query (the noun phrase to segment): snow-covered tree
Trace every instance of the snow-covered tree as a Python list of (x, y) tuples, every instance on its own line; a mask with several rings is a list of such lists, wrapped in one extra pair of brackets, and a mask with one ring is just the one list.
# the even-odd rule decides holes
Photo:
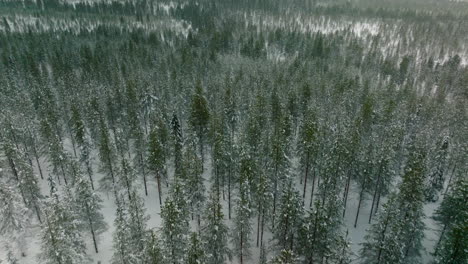
[(303, 211), (301, 199), (299, 193), (295, 189), (291, 180), (289, 180), (282, 192), (282, 195), (278, 204), (277, 219), (277, 225), (273, 231), (273, 236), (276, 241), (277, 248), (281, 250), (296, 250), (299, 232), (302, 222)]
[(173, 146), (175, 174), (177, 176), (179, 175), (182, 168), (182, 163), (181, 165), (182, 158), (182, 154), (183, 140), (181, 127), (180, 122), (176, 114), (174, 112), (174, 114), (171, 121), (171, 131), (172, 139), (174, 146)]
[(468, 255), (465, 249), (467, 248), (468, 244), (467, 235), (468, 237), (468, 211), (466, 208), (466, 203), (468, 200), (468, 180), (464, 177), (457, 179), (449, 193), (446, 194), (440, 206), (435, 213), (434, 218), (442, 227), (439, 240), (436, 245), (434, 254), (436, 263), (465, 263), (468, 259)]
[(180, 264), (185, 262), (188, 247), (189, 221), (189, 213), (186, 202), (186, 198), (182, 188), (182, 185), (176, 180), (172, 188), (173, 188), (169, 197), (165, 200), (164, 205), (161, 209), (161, 216), (163, 221), (162, 226), (162, 231), (163, 249), (164, 255), (168, 263), (175, 264)]
[(205, 252), (198, 235), (196, 232), (192, 232), (191, 236), (190, 237), (190, 242), (187, 254), (187, 261), (184, 263), (191, 264), (199, 264), (206, 263), (206, 257)]
[(90, 258), (86, 253), (86, 248), (80, 231), (79, 222), (74, 210), (69, 209), (74, 205), (67, 204), (64, 196), (59, 194), (55, 186), (55, 183), (51, 177), (49, 177), (50, 191), (51, 195), (45, 200), (45, 204), (43, 212), (44, 216), (41, 233), (41, 252), (39, 256), (43, 263), (54, 264), (77, 263), (75, 264), (88, 263)]
[(204, 149), (207, 135), (208, 131), (208, 127), (210, 116), (210, 114), (207, 101), (204, 95), (202, 86), (201, 81), (197, 81), (195, 88), (195, 92), (192, 97), (191, 109), (190, 116), (190, 124), (192, 129), (198, 140), (198, 142), (202, 164), (203, 169), (204, 157)]
[(133, 255), (131, 254), (132, 252), (131, 234), (129, 224), (129, 215), (126, 209), (127, 205), (123, 195), (117, 193), (115, 198), (116, 208), (116, 216), (114, 221), (114, 225), (115, 229), (113, 233), (113, 250), (114, 250), (111, 263), (116, 264), (134, 264), (138, 263), (138, 259)]
[(149, 137), (149, 143), (148, 160), (147, 162), (150, 169), (155, 175), (157, 183), (159, 202), (160, 205), (162, 205), (161, 184), (161, 179), (165, 171), (166, 154), (165, 149), (162, 142), (163, 138), (159, 132), (158, 127), (153, 127), (150, 132)]
[(204, 249), (206, 253), (206, 264), (214, 264), (225, 263), (227, 259), (231, 260), (232, 258), (231, 251), (228, 244), (229, 229), (224, 222), (224, 217), (218, 195), (216, 190), (212, 190), (209, 197), (206, 208), (204, 215), (203, 213), (204, 223), (202, 229), (202, 240), (204, 245)]
[(160, 264), (164, 263), (164, 257), (163, 255), (161, 242), (159, 238), (154, 230), (151, 230), (149, 234), (148, 240), (146, 245), (145, 258), (145, 263), (152, 264)]
[(102, 200), (97, 193), (93, 191), (91, 182), (82, 175), (80, 175), (75, 185), (75, 200), (77, 204), (78, 216), (83, 224), (83, 229), (91, 233), (92, 238), (94, 247), (96, 253), (98, 253), (98, 236), (107, 230), (107, 223), (105, 222), (103, 214), (101, 213), (102, 205)]
[(372, 225), (367, 235), (361, 251), (362, 263), (417, 263), (420, 256), (421, 245), (423, 237), (424, 227), (422, 220), (424, 216), (423, 208), (424, 200), (424, 156), (420, 149), (412, 149), (406, 166), (404, 175), (397, 194), (391, 196), (385, 205), (383, 210), (378, 217), (377, 222)]
[(243, 264), (250, 256), (250, 251), (252, 227), (250, 221), (252, 213), (251, 210), (251, 205), (250, 186), (251, 176), (248, 159), (245, 159), (241, 161), (242, 165), (240, 166), (245, 168), (241, 170), (239, 181), (238, 196), (235, 209), (235, 216), (233, 221), (234, 225), (231, 231), (232, 232), (233, 254), (238, 258), (240, 263)]
[(187, 148), (184, 154), (184, 178), (191, 209), (192, 211), (192, 221), (195, 214), (199, 225), (200, 225), (200, 214), (202, 210), (204, 203), (206, 199), (205, 194), (205, 189), (204, 180), (202, 175), (203, 171), (202, 161), (197, 157), (196, 153), (195, 144), (188, 144)]
[(128, 221), (130, 237), (131, 254), (140, 262), (143, 261), (147, 242), (147, 224), (149, 217), (146, 213), (146, 208), (145, 208), (143, 199), (141, 198), (135, 190), (131, 191), (131, 198), (128, 203)]
[(292, 250), (287, 250), (283, 249), (285, 250), (281, 250), (280, 254), (274, 258), (268, 263), (272, 264), (293, 264), (298, 263), (298, 259)]
[(23, 252), (26, 245), (26, 235), (27, 229), (30, 225), (32, 211), (25, 206), (19, 194), (15, 190), (15, 189), (7, 184), (0, 181), (0, 232), (5, 239), (8, 239), (15, 243), (10, 243)]

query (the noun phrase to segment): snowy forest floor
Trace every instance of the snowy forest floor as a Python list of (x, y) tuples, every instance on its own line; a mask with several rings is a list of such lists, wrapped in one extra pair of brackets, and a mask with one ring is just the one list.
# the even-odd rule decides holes
[[(359, 193), (355, 184), (352, 182), (349, 194), (344, 222), (344, 228), (348, 230), (348, 235), (351, 245), (353, 263), (359, 263), (359, 251), (369, 225), (370, 204), (369, 197), (363, 200), (356, 229), (354, 223), (358, 206)], [(94, 263), (106, 264), (111, 262), (113, 251), (112, 235), (115, 229), (113, 225), (116, 211), (115, 199), (111, 193), (98, 191), (103, 201), (103, 207), (102, 212), (108, 225), (108, 230), (98, 237), (99, 253), (94, 253), (91, 234), (85, 234), (86, 244), (89, 255)], [(155, 179), (148, 175), (148, 196), (145, 196), (142, 175), (138, 177), (138, 189), (140, 196), (144, 199), (147, 213), (150, 217), (148, 224), (149, 229), (157, 229), (161, 228), (160, 206), (158, 200), (157, 188)], [(424, 209), (425, 216), (424, 221), (426, 226), (425, 235), (423, 242), (422, 263), (429, 263), (432, 258), (431, 254), (438, 238), (438, 227), (431, 217), (442, 199), (442, 196), (437, 202), (425, 204)], [(19, 250), (15, 251), (20, 264), (33, 264), (39, 261), (37, 257), (41, 250), (40, 227), (39, 223), (34, 217), (27, 234), (24, 252), (26, 256), (21, 256)], [(251, 218), (253, 230), (250, 237), (252, 246), (251, 255), (247, 262), (254, 264), (259, 262), (260, 248), (255, 246), (257, 230), (256, 216)], [(42, 194), (46, 195), (50, 192), (47, 180), (48, 174), (51, 170), (48, 162), (42, 157), (41, 166), (45, 178), (39, 181)], [(208, 190), (210, 184), (209, 180), (212, 172), (211, 155), (207, 153), (205, 159), (203, 176)], [(9, 244), (13, 246), (15, 241), (6, 241), (0, 234), (0, 264), (6, 256), (5, 244)], [(96, 184), (103, 175), (98, 172), (98, 160), (97, 153), (93, 152), (93, 161), (94, 177)], [(230, 228), (233, 222), (228, 217), (227, 193), (222, 203), (226, 223)], [(312, 182), (309, 182), (305, 196), (304, 207), (308, 210), (310, 202), (310, 195)], [(272, 235), (271, 230), (265, 230), (264, 241), (271, 246)], [(303, 185), (299, 181), (299, 177), (296, 177), (296, 188), (302, 196)], [(198, 231), (197, 219), (190, 221), (191, 231)], [(162, 187), (162, 195), (163, 201), (167, 197), (168, 189), (165, 182)], [(172, 165), (168, 164), (168, 172), (169, 182), (173, 177), (174, 170)], [(229, 263), (234, 264), (238, 263), (238, 259), (234, 258)], [(292, 161), (293, 170), (296, 170), (297, 162)], [(71, 144), (65, 144), (66, 149), (71, 150)], [(36, 163), (34, 167), (37, 176), (39, 172)], [(379, 209), (379, 211), (387, 199), (384, 198)], [(233, 195), (233, 205), (236, 198), (234, 191)], [(267, 258), (273, 257), (271, 251)]]

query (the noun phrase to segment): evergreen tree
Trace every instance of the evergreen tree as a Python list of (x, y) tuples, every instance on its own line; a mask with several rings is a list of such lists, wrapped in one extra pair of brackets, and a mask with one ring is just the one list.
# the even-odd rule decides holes
[[(315, 122), (315, 118), (312, 111), (305, 116), (301, 129), (300, 140), (298, 144), (298, 148), (301, 156), (300, 162), (302, 170), (304, 174), (304, 179), (303, 200), (305, 200), (305, 197), (307, 185), (307, 181), (311, 174), (313, 175), (312, 182), (312, 192), (311, 196), (313, 196), (314, 189), (315, 185), (315, 172), (314, 163), (316, 155), (317, 150), (318, 130), (317, 126)], [(301, 181), (302, 183), (302, 176)]]
[(89, 178), (91, 186), (94, 191), (93, 171), (92, 166), (92, 161), (90, 153), (91, 152), (91, 148), (89, 140), (86, 134), (86, 130), (80, 113), (76, 105), (72, 105), (71, 111), (72, 111), (71, 121), (72, 123), (72, 129), (74, 133), (74, 137), (77, 144), (80, 150), (80, 161), (85, 168)]
[(372, 225), (361, 250), (362, 263), (412, 263), (417, 262), (420, 256), (421, 244), (423, 238), (424, 224), (422, 220), (424, 216), (423, 210), (424, 198), (424, 156), (420, 149), (412, 149), (405, 170), (398, 194), (390, 197), (387, 203), (384, 207), (384, 211), (379, 216), (377, 222)]
[(468, 256), (463, 248), (467, 248), (468, 242), (466, 239), (468, 228), (468, 211), (466, 208), (466, 202), (468, 199), (468, 180), (462, 177), (457, 180), (450, 191), (444, 198), (439, 208), (436, 210), (434, 218), (442, 227), (440, 237), (436, 245), (434, 254), (436, 263), (462, 263), (468, 261)]
[(181, 126), (178, 118), (175, 112), (171, 121), (172, 131), (172, 139), (174, 143), (173, 152), (174, 150), (174, 160), (175, 174), (176, 176), (180, 175), (181, 168), (182, 152), (183, 141), (182, 134)]
[(131, 194), (131, 198), (128, 203), (128, 220), (130, 239), (130, 254), (140, 263), (144, 260), (145, 256), (145, 252), (147, 243), (147, 223), (149, 219), (149, 215), (146, 215), (146, 210), (144, 206), (144, 202), (134, 189)]
[(191, 236), (190, 237), (190, 243), (189, 248), (187, 254), (187, 264), (199, 264), (206, 263), (206, 259), (205, 252), (201, 244), (201, 242), (197, 234), (198, 233), (192, 232)]
[(302, 209), (301, 200), (298, 192), (294, 188), (291, 180), (289, 180), (284, 189), (278, 206), (277, 217), (278, 225), (273, 232), (273, 236), (276, 241), (277, 248), (281, 250), (290, 250), (292, 251), (296, 249), (299, 232), (300, 228), (302, 224), (302, 217), (303, 213)]
[(204, 224), (202, 230), (202, 240), (204, 245), (204, 249), (206, 253), (206, 264), (221, 264), (226, 262), (226, 259), (232, 260), (231, 250), (228, 245), (228, 240), (229, 232), (228, 228), (224, 222), (224, 216), (222, 212), (222, 207), (216, 190), (212, 190), (204, 215)]
[(293, 251), (289, 250), (282, 250), (278, 256), (272, 259), (269, 263), (272, 264), (293, 264), (298, 263), (298, 260)]
[(40, 202), (42, 198), (43, 198), (38, 185), (37, 179), (33, 172), (33, 169), (30, 163), (27, 162), (23, 153), (18, 149), (9, 141), (6, 138), (3, 146), (4, 152), (12, 174), (13, 176), (13, 181), (16, 182), (19, 191), (23, 200), (25, 206), (35, 212), (37, 217), (40, 223), (42, 221), (41, 217)]
[(110, 138), (107, 127), (107, 126), (102, 118), (99, 123), (99, 131), (100, 135), (99, 148), (99, 155), (101, 163), (101, 169), (105, 175), (100, 181), (101, 187), (108, 190), (111, 189), (110, 184), (115, 184), (115, 166), (113, 161), (115, 158), (115, 154), (112, 143), (111, 144)]
[(12, 187), (0, 181), (0, 231), (3, 235), (6, 238), (13, 242), (12, 245), (16, 244), (16, 248), (23, 252), (26, 242), (25, 238), (27, 229), (30, 225), (31, 211), (24, 204), (21, 197), (16, 193)]
[(201, 81), (197, 81), (195, 88), (195, 92), (192, 98), (191, 110), (190, 115), (190, 124), (194, 132), (198, 139), (198, 141), (202, 163), (202, 167), (203, 169), (204, 157), (204, 152), (205, 142), (208, 130), (208, 127), (210, 116), (207, 100), (205, 98), (203, 94), (203, 90), (202, 86)]
[(252, 228), (250, 221), (251, 216), (251, 212), (250, 181), (251, 174), (248, 161), (245, 159), (242, 161), (244, 169), (241, 169), (241, 172), (239, 182), (238, 198), (236, 204), (236, 215), (234, 219), (234, 225), (232, 231), (232, 242), (234, 246), (233, 254), (238, 258), (240, 263), (243, 264), (250, 256), (250, 244)]
[(96, 253), (98, 253), (98, 236), (107, 230), (107, 225), (101, 212), (102, 206), (102, 199), (92, 189), (91, 182), (80, 175), (75, 185), (76, 200), (78, 209), (78, 215), (82, 222), (85, 229), (90, 232), (92, 237), (93, 241), (94, 248)]
[(150, 169), (155, 175), (157, 183), (159, 202), (160, 206), (162, 205), (161, 192), (161, 178), (164, 173), (165, 169), (166, 154), (163, 145), (161, 136), (158, 132), (158, 127), (153, 127), (150, 132), (149, 137), (149, 144), (148, 165)]
[(187, 192), (192, 212), (192, 221), (194, 213), (197, 217), (198, 224), (200, 227), (200, 212), (201, 212), (206, 198), (205, 195), (205, 188), (204, 181), (202, 173), (203, 173), (202, 162), (197, 156), (195, 150), (195, 144), (188, 144), (184, 157), (185, 184), (187, 187)]
[(152, 264), (160, 264), (164, 263), (164, 257), (162, 251), (161, 242), (159, 238), (157, 237), (156, 232), (152, 230), (150, 233), (149, 238), (147, 242), (145, 257), (145, 263)]
[(41, 248), (40, 259), (45, 263), (57, 264), (74, 263), (89, 263), (89, 258), (86, 252), (85, 244), (81, 235), (76, 215), (74, 214), (74, 210), (70, 210), (70, 204), (66, 204), (66, 199), (58, 193), (53, 180), (49, 176), (49, 181), (51, 192), (51, 196), (45, 200), (44, 213), (44, 220), (42, 225), (41, 238)]
[(431, 162), (431, 167), (429, 172), (428, 179), (426, 195), (426, 201), (438, 201), (438, 192), (442, 190), (444, 183), (445, 179), (444, 177), (447, 164), (447, 160), (449, 147), (449, 142), (447, 137), (444, 137), (441, 144), (435, 152), (436, 153), (432, 163)]
[(175, 264), (180, 264), (185, 262), (188, 245), (188, 236), (189, 230), (188, 213), (185, 195), (182, 190), (182, 185), (176, 180), (173, 186), (172, 194), (165, 200), (164, 206), (161, 209), (161, 216), (163, 221), (162, 228), (163, 249), (164, 255), (168, 263)]
[(114, 221), (114, 225), (115, 229), (113, 233), (113, 246), (114, 252), (112, 258), (112, 264), (134, 264), (139, 263), (137, 258), (131, 254), (133, 249), (132, 248), (132, 242), (131, 233), (129, 225), (129, 215), (126, 209), (126, 201), (121, 194), (116, 193), (115, 201), (116, 205), (116, 217)]

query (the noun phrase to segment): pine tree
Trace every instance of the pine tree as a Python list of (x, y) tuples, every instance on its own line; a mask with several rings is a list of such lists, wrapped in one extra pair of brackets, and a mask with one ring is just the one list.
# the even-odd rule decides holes
[[(298, 143), (298, 147), (301, 157), (300, 162), (302, 170), (304, 174), (304, 179), (303, 200), (305, 200), (305, 197), (307, 185), (307, 181), (311, 174), (313, 175), (312, 182), (312, 192), (311, 196), (313, 196), (314, 189), (315, 185), (315, 177), (316, 175), (314, 165), (315, 158), (317, 150), (318, 130), (317, 126), (315, 122), (315, 118), (312, 111), (305, 116), (301, 129), (300, 140)], [(302, 176), (301, 181), (302, 183)]]
[(133, 190), (135, 179), (136, 181), (136, 174), (133, 168), (129, 163), (126, 158), (122, 158), (121, 163), (121, 167), (118, 171), (118, 177), (117, 182), (120, 190), (125, 190), (129, 201), (130, 199), (131, 201), (131, 194)]
[(447, 137), (444, 137), (441, 144), (435, 152), (436, 152), (435, 156), (431, 165), (430, 172), (428, 176), (427, 190), (425, 195), (427, 201), (438, 201), (438, 192), (442, 190), (444, 185), (445, 177), (444, 179), (445, 172), (447, 165), (447, 161), (449, 146), (449, 142)]
[(164, 263), (164, 258), (160, 239), (158, 238), (155, 231), (151, 229), (147, 243), (145, 257), (145, 263), (150, 264), (160, 264)]
[(173, 186), (173, 190), (169, 197), (165, 200), (164, 205), (161, 209), (161, 215), (163, 222), (162, 229), (163, 251), (168, 263), (175, 264), (182, 264), (186, 258), (188, 243), (189, 224), (188, 221), (188, 212), (185, 195), (183, 192), (183, 186), (176, 180)]
[(76, 215), (74, 215), (74, 210), (69, 209), (71, 205), (65, 203), (66, 199), (58, 193), (53, 180), (49, 177), (50, 190), (51, 196), (45, 200), (44, 215), (44, 220), (42, 225), (41, 238), (42, 242), (41, 247), (40, 259), (45, 263), (55, 264), (76, 263), (88, 263), (89, 259), (86, 253), (85, 245), (79, 230), (79, 227)]
[(7, 184), (0, 182), (0, 231), (6, 239), (8, 239), (16, 244), (16, 248), (23, 251), (26, 243), (25, 237), (27, 229), (30, 225), (31, 211), (24, 204), (21, 197), (12, 187)]
[(190, 237), (190, 243), (189, 248), (187, 254), (187, 264), (199, 264), (206, 263), (206, 259), (205, 252), (201, 244), (201, 242), (196, 232), (192, 232), (191, 236)]
[(98, 236), (107, 230), (107, 225), (101, 212), (102, 206), (102, 201), (98, 194), (97, 194), (92, 190), (92, 186), (89, 180), (85, 179), (83, 175), (80, 175), (75, 185), (75, 191), (78, 210), (78, 215), (81, 220), (83, 224), (83, 228), (91, 233), (93, 241), (94, 248), (96, 253), (98, 253), (98, 246), (97, 244)]
[(141, 263), (145, 257), (144, 255), (145, 253), (147, 241), (147, 223), (149, 219), (149, 215), (146, 215), (146, 210), (144, 206), (144, 202), (134, 189), (131, 194), (131, 198), (128, 203), (128, 217), (129, 225), (130, 243), (131, 255)]
[(303, 213), (302, 209), (301, 200), (298, 192), (294, 188), (291, 180), (289, 180), (284, 189), (278, 206), (277, 217), (278, 224), (273, 232), (273, 236), (276, 241), (276, 245), (278, 249), (283, 250), (290, 250), (292, 251), (296, 249), (299, 232), (300, 228), (302, 224), (302, 217)]
[(372, 225), (361, 251), (362, 263), (411, 263), (418, 262), (420, 255), (421, 245), (423, 237), (424, 227), (422, 220), (424, 216), (423, 208), (424, 200), (424, 180), (425, 176), (424, 165), (425, 156), (421, 150), (416, 148), (412, 148), (408, 160), (398, 194), (391, 196), (384, 207), (384, 211), (379, 216), (377, 222)]
[(6, 139), (4, 139), (3, 149), (10, 167), (11, 173), (23, 200), (25, 206), (35, 212), (37, 217), (40, 223), (42, 221), (41, 217), (40, 202), (43, 197), (40, 191), (38, 184), (37, 179), (33, 172), (31, 164), (26, 161), (23, 153), (18, 149), (9, 141)]
[(145, 190), (145, 194), (147, 197), (148, 193), (148, 192), (146, 172), (147, 162), (146, 164), (147, 158), (147, 145), (143, 131), (142, 131), (140, 127), (136, 133), (135, 131), (135, 140), (134, 144), (135, 148), (135, 156), (133, 164), (135, 164), (136, 169), (137, 167), (137, 172), (141, 174), (143, 177), (143, 182)]
[(466, 202), (468, 199), (468, 179), (461, 177), (454, 183), (450, 192), (446, 194), (439, 208), (436, 210), (434, 218), (439, 224), (443, 226), (441, 232), (440, 237), (436, 245), (434, 254), (436, 263), (465, 263), (468, 259), (468, 255), (463, 248), (467, 249), (468, 241), (466, 238), (468, 234), (468, 211), (466, 208)]
[(289, 250), (282, 250), (278, 256), (274, 258), (270, 261), (270, 264), (293, 264), (298, 263), (298, 260), (293, 251)]
[(149, 138), (148, 165), (150, 169), (155, 175), (157, 183), (159, 202), (160, 206), (162, 205), (161, 192), (161, 178), (165, 170), (166, 153), (165, 152), (162, 141), (163, 138), (161, 136), (158, 132), (158, 127), (153, 127), (150, 132)]
[(190, 115), (190, 124), (194, 132), (198, 139), (198, 141), (202, 163), (204, 165), (204, 151), (206, 136), (208, 131), (208, 127), (210, 116), (210, 114), (207, 101), (204, 96), (201, 81), (197, 81), (195, 88), (195, 92), (192, 98), (191, 110)]
[(173, 149), (174, 153), (174, 160), (175, 174), (176, 176), (180, 175), (180, 172), (182, 168), (181, 164), (182, 156), (182, 149), (183, 143), (182, 132), (179, 120), (175, 112), (171, 121), (172, 131), (172, 138), (174, 145)]
[(66, 185), (68, 181), (66, 173), (66, 154), (63, 148), (63, 144), (60, 136), (53, 127), (54, 123), (44, 118), (41, 122), (41, 132), (43, 137), (47, 143), (47, 151), (51, 162), (53, 166), (53, 172), (57, 177), (58, 182), (60, 185), (60, 176), (62, 176)]
[(91, 152), (91, 148), (89, 140), (86, 134), (86, 130), (80, 113), (76, 105), (72, 105), (71, 111), (72, 111), (71, 121), (72, 123), (72, 129), (74, 133), (75, 140), (80, 150), (80, 161), (85, 168), (89, 178), (91, 186), (94, 191), (93, 171), (92, 166), (92, 161), (90, 153)]
[(114, 221), (114, 225), (115, 229), (113, 233), (113, 246), (114, 252), (112, 258), (112, 264), (135, 264), (139, 263), (137, 258), (136, 258), (131, 254), (132, 250), (131, 235), (129, 224), (129, 215), (126, 209), (127, 205), (125, 200), (121, 194), (116, 193), (115, 201), (116, 205), (116, 217)]
[(244, 169), (243, 171), (241, 168), (241, 172), (239, 182), (238, 198), (236, 204), (236, 215), (234, 219), (234, 226), (232, 230), (232, 242), (234, 246), (233, 254), (238, 258), (241, 264), (245, 263), (245, 262), (250, 256), (250, 239), (252, 228), (250, 221), (251, 216), (251, 212), (250, 181), (249, 177), (252, 175), (249, 172), (249, 165), (246, 159), (242, 161)]
[(99, 124), (100, 141), (99, 142), (99, 155), (101, 163), (101, 170), (106, 174), (100, 181), (101, 187), (108, 190), (113, 188), (109, 184), (115, 184), (115, 166), (113, 161), (115, 158), (115, 154), (112, 143), (111, 143), (107, 127), (107, 126), (102, 118)]
[(206, 199), (205, 194), (205, 188), (204, 181), (202, 173), (203, 173), (202, 162), (197, 156), (195, 150), (195, 144), (188, 144), (184, 157), (185, 182), (185, 186), (187, 186), (187, 192), (192, 212), (192, 221), (194, 213), (197, 217), (198, 224), (200, 227), (200, 212), (202, 211), (203, 205)]
[(206, 264), (220, 264), (225, 263), (226, 259), (232, 260), (231, 251), (228, 244), (228, 240), (229, 232), (228, 228), (224, 222), (224, 216), (222, 212), (222, 207), (219, 200), (219, 197), (216, 190), (212, 190), (207, 205), (204, 215), (204, 224), (202, 230), (202, 240), (204, 245), (204, 249), (206, 253)]

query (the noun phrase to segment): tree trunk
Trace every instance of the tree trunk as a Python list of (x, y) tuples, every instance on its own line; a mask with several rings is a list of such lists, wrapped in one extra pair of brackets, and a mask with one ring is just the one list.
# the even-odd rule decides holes
[(344, 197), (343, 213), (343, 217), (345, 217), (346, 210), (348, 197), (350, 185), (351, 177), (350, 169), (348, 172), (348, 176), (347, 181), (345, 186)]
[(312, 207), (313, 202), (313, 198), (315, 186), (316, 176), (316, 171), (314, 167), (312, 174), (313, 172), (312, 186), (310, 199), (310, 203), (309, 207)]
[(305, 202), (306, 191), (308, 175), (309, 167), (309, 151), (307, 151), (306, 160), (306, 167), (304, 180), (303, 197), (303, 204), (302, 202), (303, 206)]
[(157, 180), (158, 195), (159, 197), (159, 202), (160, 206), (162, 205), (161, 192), (161, 185), (160, 180), (161, 182), (160, 177), (161, 179), (160, 174), (158, 171), (156, 178)]
[(26, 201), (24, 192), (20, 183), (19, 175), (14, 162), (11, 158), (8, 158), (10, 165), (12, 171), (14, 175), (18, 185), (19, 191), (20, 189), (21, 196), (26, 207), (28, 207), (28, 205)]
[(354, 225), (355, 229), (357, 227), (357, 223), (360, 211), (361, 205), (362, 203), (364, 190), (364, 186), (363, 186), (360, 193), (359, 198), (358, 206), (356, 215)]
[(231, 167), (232, 161), (231, 159), (229, 163), (228, 180), (228, 218), (231, 219)]
[(37, 164), (41, 179), (44, 179), (42, 169), (40, 165), (39, 158), (39, 156), (36, 148), (33, 142), (33, 151), (35, 158)]
[(381, 164), (379, 168), (379, 171), (377, 181), (375, 188), (375, 190), (373, 196), (371, 208), (370, 212), (369, 219), (368, 223), (371, 224), (372, 217), (373, 213), (374, 206), (376, 199), (377, 193), (379, 192), (380, 186), (381, 173), (382, 165), (382, 161)]
[(92, 189), (93, 191), (94, 189), (94, 184), (92, 175), (91, 164), (90, 166), (89, 161), (86, 161), (87, 172), (89, 177)]
[(257, 232), (256, 247), (259, 247), (260, 230), (261, 212), (261, 208), (258, 213), (257, 224)]
[(87, 205), (86, 209), (87, 207), (88, 220), (92, 237), (95, 250), (96, 253), (98, 253), (98, 250), (96, 238), (94, 229), (90, 216), (89, 208)]

